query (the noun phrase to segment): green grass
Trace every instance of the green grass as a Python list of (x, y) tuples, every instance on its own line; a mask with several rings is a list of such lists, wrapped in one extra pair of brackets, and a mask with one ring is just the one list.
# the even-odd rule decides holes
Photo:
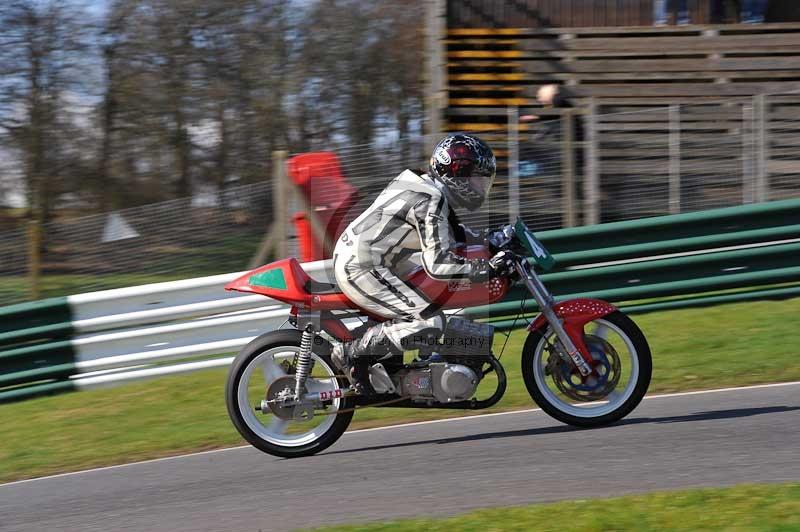
[[(320, 528), (316, 532), (415, 532), (419, 530), (435, 532), (558, 531), (604, 532), (609, 531), (691, 531), (700, 530), (781, 531), (800, 530), (800, 483), (780, 485), (746, 485), (723, 489), (703, 489), (667, 492), (607, 499), (597, 499), (479, 510), (444, 519), (420, 519)], [(583, 505), (576, 509), (576, 503)]]
[[(243, 443), (228, 419), (223, 396), (226, 370), (221, 369), (168, 377), (111, 388), (35, 399), (0, 406), (2, 437), (0, 441), (0, 482), (54, 473), (234, 445)], [(800, 313), (800, 298), (779, 302), (760, 302), (647, 314), (633, 317), (647, 335), (653, 352), (654, 368), (650, 393), (669, 392), (800, 380), (800, 366), (797, 362), (797, 317)], [(505, 398), (490, 411), (530, 408), (534, 406), (522, 382), (519, 355), (525, 336), (522, 330), (512, 335), (502, 360), (508, 374), (509, 384)], [(470, 414), (462, 411), (373, 408), (357, 412), (352, 427), (357, 428)], [(504, 338), (498, 335), (495, 346), (499, 349)]]

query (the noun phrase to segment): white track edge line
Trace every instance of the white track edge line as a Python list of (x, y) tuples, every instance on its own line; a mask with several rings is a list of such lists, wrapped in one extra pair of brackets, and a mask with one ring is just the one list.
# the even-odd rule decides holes
[(733, 387), (685, 392), (679, 392), (655, 395), (648, 395), (643, 399), (655, 399), (675, 397), (724, 392), (742, 390), (749, 390), (765, 388), (780, 387), (791, 386), (800, 384), (800, 381), (794, 381), (790, 382), (765, 384), (745, 386), (741, 387)]
[[(211, 450), (120, 464), (27, 479), (0, 484), (0, 488), (37, 481), (121, 468), (178, 459), (236, 450), (252, 448), (251, 444)], [(361, 433), (439, 423), (470, 420), (481, 418), (534, 412), (541, 411), (540, 407), (528, 409), (494, 413), (471, 415), (442, 419), (422, 421), (347, 431), (344, 436)], [(644, 400), (657, 399), (735, 391), (752, 390), (765, 388), (782, 387), (800, 385), (800, 380), (790, 382), (766, 384), (693, 391), (689, 392), (680, 392), (645, 396)]]

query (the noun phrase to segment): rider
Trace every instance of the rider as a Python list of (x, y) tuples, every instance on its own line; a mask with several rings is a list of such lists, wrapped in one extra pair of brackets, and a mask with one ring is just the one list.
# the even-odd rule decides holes
[(475, 210), (484, 203), (494, 180), (496, 169), (496, 160), (489, 146), (477, 137), (465, 134), (451, 134), (442, 139), (434, 149), (427, 173), (406, 170), (390, 182), (368, 209), (349, 225), (338, 240), (333, 254), (335, 275), (338, 286), (350, 299), (366, 311), (390, 319), (369, 328), (357, 341), (337, 345), (333, 353), (333, 361), (350, 375), (351, 381), (366, 395), (374, 393), (369, 381), (369, 369), (366, 363), (358, 363), (358, 358), (366, 354), (380, 356), (400, 354), (405, 350), (415, 349), (442, 335), (446, 320), (439, 307), (401, 278), (402, 273), (416, 265), (409, 261), (411, 255), (421, 250), (421, 262), (427, 274), (436, 279), (468, 279), (475, 282), (482, 282), (506, 272), (507, 258), (502, 251), (490, 259), (466, 259), (450, 250), (459, 240), (482, 240), (478, 235), (459, 224), (451, 206)]

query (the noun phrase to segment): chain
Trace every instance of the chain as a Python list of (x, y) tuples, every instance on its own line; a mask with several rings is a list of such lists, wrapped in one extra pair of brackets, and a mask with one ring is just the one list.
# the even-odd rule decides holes
[[(315, 415), (336, 415), (342, 413), (354, 412), (365, 408), (382, 406), (402, 401), (407, 399), (407, 397), (401, 397), (377, 403), (345, 409), (340, 409), (331, 412), (323, 411), (315, 411)], [(308, 376), (305, 380), (306, 383), (308, 379), (317, 380), (328, 380), (333, 379), (346, 378), (345, 375), (341, 375), (337, 374), (323, 377)]]
[(401, 397), (386, 401), (362, 406), (358, 406), (346, 409), (341, 409), (331, 412), (315, 412), (315, 415), (336, 415), (341, 413), (345, 413), (354, 412), (366, 408), (382, 406), (402, 401), (407, 399), (407, 397)]

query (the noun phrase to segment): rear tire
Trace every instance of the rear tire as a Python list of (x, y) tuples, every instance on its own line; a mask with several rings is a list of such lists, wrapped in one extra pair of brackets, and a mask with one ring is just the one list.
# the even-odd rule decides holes
[[(229, 372), (225, 393), (227, 409), (232, 422), (241, 435), (252, 445), (265, 453), (286, 458), (292, 458), (312, 455), (325, 449), (337, 441), (346, 430), (353, 416), (353, 411), (329, 415), (334, 420), (325, 419), (316, 427), (310, 427), (308, 435), (296, 437), (292, 433), (283, 435), (269, 427), (285, 427), (290, 423), (296, 423), (303, 429), (302, 422), (291, 421), (281, 426), (282, 420), (273, 415), (274, 419), (269, 426), (260, 423), (267, 415), (256, 412), (248, 399), (249, 380), (261, 362), (265, 382), (268, 375), (278, 375), (282, 367), (274, 362), (276, 354), (284, 358), (299, 350), (302, 334), (299, 330), (286, 329), (269, 332), (258, 337), (245, 346), (235, 359)], [(312, 360), (330, 379), (328, 384), (333, 385), (335, 372), (330, 356), (331, 344), (318, 336), (313, 345)], [(338, 410), (354, 408), (353, 398), (340, 398), (332, 401), (330, 405)], [(336, 385), (340, 388), (350, 386), (343, 378), (335, 378)], [(314, 415), (314, 420), (321, 416)], [(272, 352), (272, 363), (269, 358)]]
[[(522, 355), (522, 372), (526, 387), (534, 401), (550, 416), (564, 423), (579, 427), (596, 427), (615, 422), (625, 417), (640, 403), (647, 391), (651, 379), (652, 369), (651, 353), (647, 342), (642, 332), (634, 322), (619, 310), (591, 322), (619, 336), (619, 344), (626, 346), (629, 352), (628, 368), (619, 368), (620, 373), (628, 371), (630, 378), (621, 392), (613, 389), (604, 397), (609, 401), (605, 405), (578, 401), (573, 404), (566, 400), (564, 394), (550, 389), (548, 384), (555, 383), (557, 378), (554, 372), (548, 373), (545, 367), (547, 363), (546, 340), (552, 341), (553, 334), (550, 328), (532, 331), (527, 338)], [(595, 341), (595, 345), (602, 345), (601, 341)], [(562, 378), (561, 385), (565, 382)], [(587, 406), (576, 406), (582, 404)]]

